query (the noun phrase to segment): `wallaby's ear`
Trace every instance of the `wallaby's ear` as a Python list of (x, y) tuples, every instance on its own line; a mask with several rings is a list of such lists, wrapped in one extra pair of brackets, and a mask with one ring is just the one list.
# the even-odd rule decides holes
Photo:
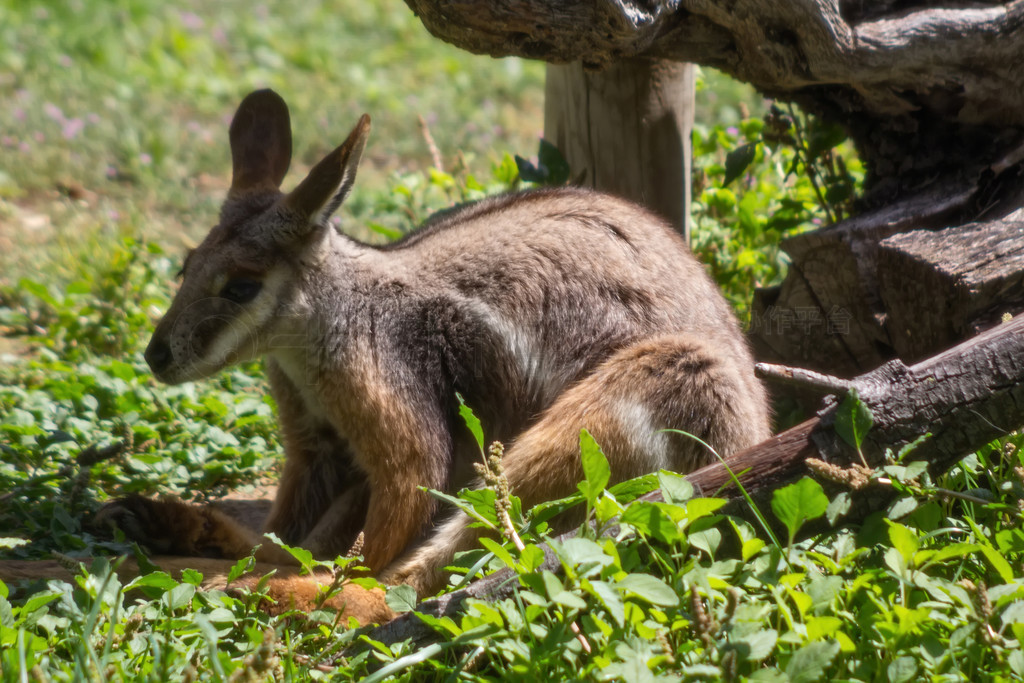
[(259, 189), (278, 189), (289, 167), (292, 150), (292, 142), (289, 113), (285, 101), (270, 89), (254, 91), (243, 99), (232, 121), (229, 132), (233, 166), (233, 176), (229, 194), (236, 195)]
[(283, 201), (287, 206), (307, 220), (311, 227), (332, 214), (340, 205), (350, 191), (355, 179), (358, 165), (370, 131), (370, 117), (364, 113), (345, 142), (314, 166), (306, 177)]

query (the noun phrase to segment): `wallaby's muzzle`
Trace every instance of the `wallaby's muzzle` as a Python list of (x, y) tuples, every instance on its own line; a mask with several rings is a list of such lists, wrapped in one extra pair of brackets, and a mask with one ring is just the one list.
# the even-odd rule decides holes
[(169, 367), (173, 357), (169, 344), (155, 336), (150, 342), (144, 354), (145, 360), (157, 378), (160, 379), (161, 373)]

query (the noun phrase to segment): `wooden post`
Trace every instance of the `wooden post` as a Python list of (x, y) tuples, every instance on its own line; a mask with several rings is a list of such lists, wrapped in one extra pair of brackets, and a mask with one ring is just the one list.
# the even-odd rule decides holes
[(545, 100), (545, 138), (557, 146), (569, 163), (573, 180), (583, 176), (582, 184), (628, 198), (645, 206), (666, 218), (688, 239), (688, 219), (690, 195), (691, 136), (694, 106), (694, 71), (692, 65), (671, 61), (639, 58), (622, 60), (601, 71), (586, 71), (580, 62), (564, 65), (548, 64)]

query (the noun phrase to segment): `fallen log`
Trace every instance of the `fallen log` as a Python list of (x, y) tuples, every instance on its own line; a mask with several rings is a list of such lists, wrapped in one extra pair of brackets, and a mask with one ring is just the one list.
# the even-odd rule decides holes
[(952, 184), (934, 187), (905, 200), (822, 229), (783, 240), (782, 248), (791, 259), (790, 271), (780, 287), (758, 291), (752, 308), (750, 337), (758, 359), (815, 369), (846, 377), (857, 376), (894, 357), (913, 364), (996, 324), (1003, 314), (1024, 312), (1024, 213), (1015, 209), (1022, 198), (1016, 198), (977, 222), (958, 224), (964, 217), (975, 214), (981, 198), (976, 191)]
[(944, 348), (998, 321), (998, 315), (1007, 310), (1021, 310), (1024, 305), (1024, 212), (1018, 211), (1000, 220), (974, 223), (948, 228), (937, 233), (913, 231), (896, 234), (879, 242), (877, 255), (878, 291), (887, 313), (886, 327), (893, 346), (900, 358), (910, 362), (928, 356), (933, 349)]
[[(884, 464), (886, 451), (895, 451), (925, 435), (931, 435), (916, 446), (908, 459), (928, 461), (932, 477), (942, 474), (967, 454), (1024, 425), (1024, 315), (1004, 323), (944, 353), (909, 367), (897, 359), (853, 380), (823, 382), (820, 374), (807, 380), (816, 388), (828, 384), (854, 389), (874, 416), (874, 424), (861, 448), (869, 467)], [(733, 499), (726, 511), (741, 517), (751, 514), (732, 478), (733, 472), (759, 509), (768, 509), (772, 491), (813, 473), (806, 460), (813, 457), (843, 468), (860, 462), (860, 456), (836, 434), (835, 423), (843, 397), (830, 393), (817, 417), (718, 463), (703, 468), (686, 476), (696, 492)], [(513, 593), (518, 585), (511, 570), (503, 570), (472, 583), (465, 588), (421, 603), (415, 611), (434, 616), (454, 615), (467, 598), (498, 600)], [(388, 644), (411, 638), (418, 641), (433, 637), (433, 632), (413, 613), (407, 613), (372, 632), (369, 637)], [(892, 494), (875, 486), (853, 492), (854, 503), (846, 521), (858, 521), (887, 504)], [(548, 550), (541, 569), (558, 571), (560, 563)], [(645, 500), (660, 500), (660, 491), (646, 495)], [(836, 490), (832, 482), (821, 481), (828, 488)], [(798, 372), (788, 381), (800, 381)]]

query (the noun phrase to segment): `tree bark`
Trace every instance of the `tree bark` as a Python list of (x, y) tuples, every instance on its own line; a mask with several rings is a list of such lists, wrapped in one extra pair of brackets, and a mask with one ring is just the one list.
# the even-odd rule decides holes
[[(895, 360), (848, 383), (874, 414), (874, 424), (863, 445), (863, 454), (872, 468), (883, 464), (886, 450), (894, 452), (924, 435), (931, 435), (916, 446), (908, 459), (928, 461), (932, 478), (938, 477), (965, 455), (1024, 424), (1024, 316), (1006, 323), (929, 360), (910, 367)], [(686, 476), (698, 492), (732, 498), (727, 512), (752, 519), (751, 510), (732, 481), (731, 469), (759, 509), (768, 510), (773, 490), (807, 476), (818, 476), (806, 464), (810, 456), (843, 469), (860, 462), (858, 454), (838, 436), (834, 429), (840, 398), (831, 394), (817, 417), (727, 459), (724, 464), (710, 465)], [(505, 569), (450, 594), (423, 602), (416, 610), (436, 616), (456, 614), (466, 598), (496, 600), (511, 594), (518, 587), (511, 572)], [(437, 637), (413, 614), (407, 614), (375, 630), (370, 637), (388, 643)], [(890, 502), (892, 492), (876, 485), (853, 492), (854, 506), (846, 519), (855, 522)], [(543, 568), (555, 571), (561, 569), (558, 560), (548, 551)], [(822, 480), (827, 489), (836, 490), (837, 484)], [(653, 492), (647, 499), (659, 499), (660, 492)]]
[[(786, 240), (781, 245), (792, 261), (782, 287), (759, 292), (753, 303), (750, 334), (758, 358), (853, 377), (897, 356), (910, 363), (938, 352), (999, 322), (1002, 315), (1024, 313), (1024, 215), (1018, 213), (952, 228), (966, 215), (975, 215), (985, 196), (980, 191), (953, 183), (942, 183), (904, 200), (823, 229)], [(997, 215), (1018, 203), (1013, 197), (1005, 205), (987, 209)]]
[(630, 59), (611, 65), (603, 71), (587, 71), (579, 61), (566, 65), (548, 65), (545, 101), (545, 138), (557, 146), (568, 161), (572, 175), (580, 184), (628, 198), (660, 214), (688, 238), (687, 222), (690, 191), (691, 138), (694, 100), (694, 74), (692, 65), (664, 60)]
[(868, 167), (871, 197), (877, 204), (907, 194), (940, 176), (968, 179), (1021, 143), (1024, 126), (1024, 1), (860, 0), (737, 0), (727, 3), (710, 0), (575, 0), (555, 3), (544, 0), (406, 0), (433, 35), (473, 52), (498, 56), (515, 55), (558, 63), (580, 62), (587, 68), (602, 68), (628, 58), (644, 56), (694, 63), (717, 68), (773, 97), (797, 101), (803, 107), (848, 127)]
[(1019, 211), (1005, 219), (984, 223), (974, 223), (949, 228), (938, 233), (918, 230), (894, 235), (880, 242), (877, 254), (878, 292), (887, 313), (886, 327), (896, 353), (905, 360), (912, 361), (926, 356), (937, 348), (944, 348), (997, 322), (1003, 313), (1024, 311), (1024, 212)]

